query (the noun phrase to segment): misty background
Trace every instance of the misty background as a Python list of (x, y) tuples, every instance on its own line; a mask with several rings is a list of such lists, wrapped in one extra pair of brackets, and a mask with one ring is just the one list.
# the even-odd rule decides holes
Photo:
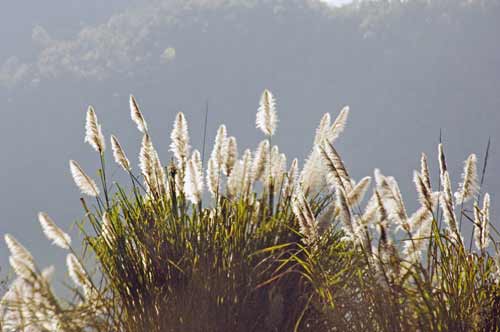
[[(88, 0), (8, 1), (0, 13), (0, 98), (2, 102), (0, 128), (0, 212), (0, 234), (11, 233), (29, 248), (42, 266), (53, 264), (62, 269), (66, 253), (51, 245), (43, 236), (36, 218), (37, 211), (46, 211), (66, 230), (83, 218), (78, 192), (69, 172), (68, 159), (76, 159), (94, 179), (99, 157), (83, 140), (85, 112), (89, 104), (94, 106), (106, 136), (116, 134), (135, 166), (141, 138), (129, 116), (128, 97), (131, 92), (136, 96), (152, 132), (154, 142), (164, 162), (170, 160), (169, 136), (175, 113), (185, 112), (190, 125), (191, 145), (201, 149), (205, 103), (209, 104), (208, 151), (219, 123), (226, 123), (230, 135), (237, 136), (240, 149), (256, 146), (263, 137), (255, 128), (255, 114), (261, 92), (268, 87), (276, 96), (280, 120), (276, 137), (272, 140), (292, 159), (297, 156), (302, 162), (311, 149), (314, 131), (322, 115), (329, 111), (335, 117), (344, 104), (351, 107), (349, 125), (336, 145), (354, 179), (371, 174), (376, 167), (398, 179), (410, 211), (416, 208), (412, 172), (419, 167), (420, 152), (428, 153), (436, 187), (438, 169), (436, 156), (441, 128), (454, 188), (459, 183), (465, 157), (477, 152), (481, 168), (488, 137), (493, 141), (484, 190), (492, 193), (494, 226), (499, 226), (494, 217), (500, 211), (497, 202), (500, 183), (498, 146), (500, 123), (500, 0), (456, 0), (358, 1), (339, 8), (317, 0)], [(108, 171), (114, 182), (124, 176), (112, 160), (108, 142)], [(7, 250), (2, 240), (0, 247), (0, 264), (2, 276), (8, 271)], [(75, 242), (79, 242), (79, 231), (74, 226), (70, 232)]]

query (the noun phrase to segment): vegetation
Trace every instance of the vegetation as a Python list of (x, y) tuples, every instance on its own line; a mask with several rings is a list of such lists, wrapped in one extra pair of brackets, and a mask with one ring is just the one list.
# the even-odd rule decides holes
[[(420, 170), (413, 175), (421, 206), (413, 215), (408, 214), (396, 180), (375, 169), (373, 193), (364, 205), (364, 197), (371, 185), (371, 176), (354, 182), (334, 146), (346, 123), (350, 108), (345, 107), (332, 123), (329, 114), (324, 115), (316, 132), (313, 148), (301, 171), (295, 159), (287, 169), (286, 156), (271, 144), (278, 122), (274, 96), (266, 89), (261, 98), (256, 125), (266, 136), (254, 153), (247, 149), (239, 159), (236, 138), (228, 136), (226, 126), (220, 125), (209, 160), (204, 162), (204, 151), (190, 150), (187, 120), (181, 112), (177, 115), (171, 135), (172, 162), (166, 167), (161, 164), (146, 122), (134, 97), (130, 98), (131, 116), (143, 136), (138, 173), (134, 170), (117, 138), (110, 136), (114, 160), (130, 176), (130, 184), (107, 183), (106, 145), (95, 111), (90, 107), (87, 113), (85, 139), (100, 155), (99, 186), (74, 160), (69, 163), (75, 183), (89, 199), (81, 199), (90, 233), (85, 231), (85, 247), (91, 253), (97, 268), (85, 266), (71, 247), (71, 238), (45, 213), (39, 213), (39, 221), (47, 238), (67, 252), (68, 273), (75, 285), (73, 297), (59, 299), (51, 288), (52, 269), (41, 270), (28, 250), (8, 233), (4, 238), (11, 252), (10, 263), (17, 276), (1, 302), (3, 331), (401, 331), (496, 331), (500, 329), (500, 293), (497, 245), (490, 235), (490, 206), (490, 197), (481, 191), (482, 180), (478, 177), (476, 156), (472, 155), (466, 160), (463, 178), (457, 192), (453, 195), (443, 147), (439, 146), (440, 183), (433, 187), (426, 155), (422, 155)], [(463, 238), (459, 230), (466, 221), (474, 224), (473, 238)]]

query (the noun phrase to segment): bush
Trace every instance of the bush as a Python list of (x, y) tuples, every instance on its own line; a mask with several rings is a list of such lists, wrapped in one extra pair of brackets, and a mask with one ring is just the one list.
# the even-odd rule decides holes
[[(372, 180), (366, 177), (357, 182), (352, 179), (333, 144), (344, 128), (350, 109), (344, 108), (334, 122), (325, 113), (316, 132), (313, 149), (300, 172), (297, 159), (286, 169), (286, 156), (269, 143), (276, 130), (277, 118), (274, 96), (265, 89), (260, 102), (256, 124), (267, 137), (254, 152), (246, 149), (239, 160), (236, 138), (227, 136), (226, 126), (220, 126), (206, 169), (205, 180), (201, 153), (190, 148), (187, 122), (182, 113), (177, 115), (171, 137), (174, 160), (166, 168), (162, 165), (143, 116), (134, 98), (130, 99), (131, 115), (143, 137), (140, 155), (140, 173), (136, 174), (116, 137), (111, 137), (113, 158), (130, 177), (129, 185), (109, 184), (106, 178), (105, 141), (94, 110), (89, 107), (86, 124), (86, 141), (100, 154), (99, 185), (74, 161), (70, 161), (70, 168), (76, 184), (89, 199), (81, 199), (90, 234), (82, 227), (85, 247), (92, 253), (98, 273), (90, 274), (71, 247), (71, 238), (45, 213), (39, 213), (39, 220), (46, 237), (68, 252), (68, 272), (75, 285), (73, 298), (64, 300), (57, 297), (51, 287), (51, 269), (40, 270), (30, 252), (9, 234), (5, 238), (11, 253), (10, 262), (17, 276), (2, 301), (2, 331), (444, 331), (499, 331), (500, 297), (498, 255), (490, 257), (490, 197), (481, 192), (482, 181), (478, 180), (476, 155), (471, 155), (466, 161), (462, 184), (453, 196), (442, 144), (439, 146), (440, 182), (436, 192), (431, 185), (427, 156), (422, 155), (421, 169), (413, 175), (421, 207), (412, 215), (408, 215), (396, 180), (375, 170), (373, 193), (362, 211), (361, 207)], [(460, 232), (462, 222), (473, 222), (475, 251)]]

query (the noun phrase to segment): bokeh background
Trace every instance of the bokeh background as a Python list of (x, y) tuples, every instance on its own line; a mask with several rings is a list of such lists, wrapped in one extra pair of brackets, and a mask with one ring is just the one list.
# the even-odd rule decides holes
[[(303, 159), (310, 151), (315, 128), (325, 111), (336, 115), (343, 105), (350, 105), (351, 113), (348, 128), (338, 143), (338, 148), (355, 179), (371, 173), (375, 167), (397, 178), (409, 203), (415, 198), (411, 174), (418, 166), (421, 151), (431, 156), (433, 174), (437, 173), (436, 151), (441, 129), (454, 184), (459, 183), (463, 160), (472, 152), (476, 152), (482, 165), (487, 141), (491, 136), (492, 144), (485, 188), (492, 194), (494, 215), (498, 215), (500, 118), (500, 1), (494, 0), (321, 1), (317, 0), (49, 0), (43, 1), (5, 0), (0, 11), (0, 149), (0, 234), (11, 233), (30, 249), (42, 265), (55, 264), (61, 271), (65, 253), (50, 245), (43, 236), (36, 219), (37, 211), (46, 211), (66, 230), (83, 217), (78, 191), (71, 179), (67, 160), (76, 159), (93, 176), (98, 166), (98, 156), (83, 142), (85, 110), (90, 103), (95, 107), (106, 136), (116, 133), (135, 165), (141, 137), (129, 117), (128, 96), (132, 92), (139, 101), (163, 160), (169, 160), (169, 134), (176, 111), (184, 111), (189, 121), (192, 144), (201, 149), (204, 111), (207, 101), (209, 106), (208, 141), (212, 142), (217, 126), (226, 122), (230, 134), (238, 137), (240, 147), (254, 147), (263, 138), (253, 124), (260, 94), (267, 87), (277, 96), (280, 121), (277, 136), (273, 139), (288, 156)], [(1, 275), (8, 273), (7, 251), (2, 241), (0, 245)], [(112, 163), (108, 163), (112, 180), (121, 180), (122, 172)], [(79, 232), (74, 226), (70, 232), (76, 240)], [(410, 211), (417, 204), (408, 203)]]

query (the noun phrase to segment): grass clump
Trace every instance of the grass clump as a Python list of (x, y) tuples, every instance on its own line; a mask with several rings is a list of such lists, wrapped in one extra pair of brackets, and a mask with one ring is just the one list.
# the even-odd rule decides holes
[[(68, 251), (68, 272), (74, 284), (74, 296), (68, 300), (57, 297), (51, 286), (51, 269), (40, 270), (30, 252), (9, 234), (5, 239), (11, 252), (10, 262), (17, 276), (1, 302), (3, 331), (414, 331), (499, 331), (500, 298), (498, 252), (489, 230), (496, 231), (490, 222), (490, 196), (482, 194), (477, 172), (477, 156), (471, 155), (466, 161), (463, 178), (457, 192), (453, 193), (442, 144), (439, 148), (440, 182), (433, 187), (426, 155), (422, 156), (420, 169), (413, 175), (421, 206), (409, 215), (396, 180), (375, 170), (374, 177), (366, 177), (357, 182), (352, 179), (334, 145), (345, 126), (349, 111), (346, 106), (333, 122), (328, 113), (323, 116), (315, 135), (313, 148), (302, 169), (294, 159), (287, 168), (287, 158), (271, 141), (277, 126), (276, 101), (271, 92), (264, 90), (255, 122), (266, 137), (254, 152), (247, 149), (239, 157), (236, 138), (229, 137), (225, 125), (219, 127), (210, 158), (205, 163), (200, 152), (190, 148), (187, 121), (182, 113), (177, 114), (171, 136), (172, 161), (167, 165), (162, 164), (145, 120), (135, 99), (130, 99), (131, 116), (142, 136), (139, 171), (135, 171), (117, 138), (111, 135), (113, 159), (131, 179), (127, 184), (108, 183), (106, 169), (106, 144), (95, 111), (88, 108), (84, 138), (99, 155), (101, 163), (96, 182), (74, 161), (70, 161), (70, 168), (76, 184), (88, 198), (81, 198), (87, 227), (83, 227), (85, 249), (96, 265), (88, 270), (71, 247), (71, 238), (45, 213), (40, 213), (39, 220), (45, 235), (57, 246)], [(464, 239), (460, 231), (464, 221), (474, 224), (474, 237)], [(371, 198), (364, 199), (371, 187)]]

